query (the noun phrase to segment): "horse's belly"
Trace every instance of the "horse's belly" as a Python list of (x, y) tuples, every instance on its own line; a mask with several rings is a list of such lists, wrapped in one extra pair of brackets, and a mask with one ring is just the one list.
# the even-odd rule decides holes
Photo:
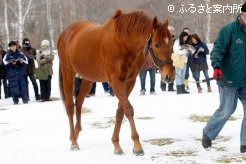
[(104, 69), (99, 66), (95, 64), (90, 63), (86, 61), (82, 62), (79, 62), (74, 64), (74, 68), (76, 72), (77, 73), (84, 78), (90, 81), (97, 81), (102, 82), (107, 81), (106, 74), (104, 70)]

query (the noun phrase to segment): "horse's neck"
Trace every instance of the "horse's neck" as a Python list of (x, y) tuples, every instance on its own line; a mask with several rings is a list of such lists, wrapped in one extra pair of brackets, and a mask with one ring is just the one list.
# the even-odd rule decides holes
[(125, 41), (129, 47), (131, 47), (133, 50), (138, 52), (144, 50), (145, 44), (146, 44), (146, 40), (147, 40), (150, 34), (151, 33), (144, 33), (146, 34), (142, 34), (136, 35), (137, 34), (132, 34), (132, 36), (130, 36), (129, 35), (128, 40)]

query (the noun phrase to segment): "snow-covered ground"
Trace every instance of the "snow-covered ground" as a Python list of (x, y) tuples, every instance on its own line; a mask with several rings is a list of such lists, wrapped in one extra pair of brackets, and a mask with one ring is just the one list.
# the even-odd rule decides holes
[[(100, 83), (97, 84), (97, 91), (95, 97), (87, 98), (84, 104), (87, 113), (82, 114), (82, 130), (78, 142), (80, 146), (80, 151), (70, 151), (69, 129), (67, 116), (61, 100), (43, 103), (35, 101), (32, 88), (30, 86), (31, 102), (23, 106), (22, 102), (18, 105), (12, 105), (12, 99), (0, 99), (0, 164), (7, 164), (100, 164), (116, 163), (119, 164), (131, 163), (138, 164), (159, 163), (157, 164), (172, 163), (242, 163), (246, 162), (246, 157), (239, 153), (240, 141), (240, 128), (243, 115), (243, 109), (241, 103), (239, 102), (237, 111), (233, 114), (233, 118), (224, 127), (219, 136), (213, 143), (213, 148), (209, 151), (205, 151), (201, 145), (201, 140), (202, 130), (206, 123), (207, 118), (215, 111), (219, 103), (217, 85), (212, 80), (212, 93), (206, 93), (206, 83), (201, 84), (204, 89), (202, 94), (197, 93), (195, 83), (190, 83), (190, 95), (178, 95), (174, 92), (162, 92), (159, 87), (160, 81), (160, 76), (158, 73), (156, 83), (156, 89), (157, 95), (149, 95), (148, 91), (146, 96), (139, 96), (140, 84), (138, 77), (134, 90), (129, 98), (134, 108), (136, 125), (145, 154), (144, 156), (137, 157), (132, 154), (133, 143), (130, 136), (130, 130), (128, 121), (126, 119), (123, 123), (120, 135), (120, 142), (125, 154), (121, 156), (114, 155), (111, 140), (113, 129), (113, 122), (117, 106), (117, 98), (109, 96), (105, 94)], [(52, 80), (52, 97), (59, 98), (58, 77), (58, 59), (56, 55), (54, 67), (55, 73)], [(149, 75), (147, 75), (147, 88), (149, 88)], [(210, 67), (210, 75), (212, 75), (212, 70)], [(193, 81), (191, 76), (189, 81)]]

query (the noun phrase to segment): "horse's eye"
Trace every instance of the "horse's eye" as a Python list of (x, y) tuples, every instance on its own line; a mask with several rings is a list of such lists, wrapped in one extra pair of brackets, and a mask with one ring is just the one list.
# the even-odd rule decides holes
[(154, 44), (155, 47), (158, 48), (160, 47), (158, 43)]

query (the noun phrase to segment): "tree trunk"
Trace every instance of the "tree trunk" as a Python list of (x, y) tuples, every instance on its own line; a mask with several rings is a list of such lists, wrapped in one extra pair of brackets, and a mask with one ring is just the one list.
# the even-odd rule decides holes
[(8, 11), (7, 0), (4, 0), (4, 12), (5, 24), (6, 38), (6, 44), (5, 45), (9, 43), (10, 39), (9, 38), (9, 34), (8, 19)]
[(23, 37), (24, 25), (24, 23), (22, 13), (22, 0), (18, 0), (17, 3), (18, 1), (18, 41), (21, 42)]
[[(207, 13), (207, 31), (206, 42), (209, 43), (210, 43), (210, 39), (211, 29), (211, 13)], [(205, 2), (206, 2), (209, 7), (210, 5), (210, 0), (205, 0)]]
[(54, 34), (53, 30), (52, 15), (51, 17), (52, 11), (52, 0), (46, 0), (46, 8), (47, 14), (46, 12), (47, 16), (48, 26), (50, 38), (51, 45), (51, 49), (55, 47), (54, 43), (53, 32)]
[(18, 36), (19, 36), (18, 38), (19, 42), (22, 42), (24, 31), (25, 20), (28, 13), (29, 12), (32, 1), (33, 0), (29, 0), (28, 5), (26, 9), (25, 13), (23, 16), (22, 1), (23, 0), (17, 0), (18, 6), (18, 19), (17, 17), (18, 21)]

